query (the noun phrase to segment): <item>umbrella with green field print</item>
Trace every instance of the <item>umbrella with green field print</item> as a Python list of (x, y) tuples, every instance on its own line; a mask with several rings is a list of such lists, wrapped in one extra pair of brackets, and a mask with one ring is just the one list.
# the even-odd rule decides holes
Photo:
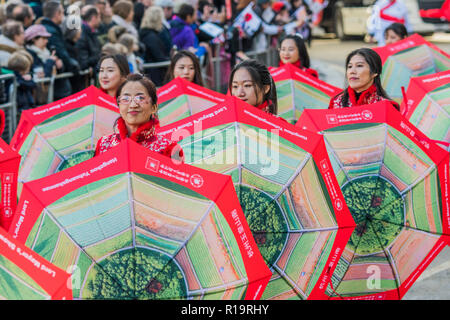
[(332, 165), (348, 206), (357, 225), (338, 263), (327, 292), (331, 299), (400, 299), (438, 253), (447, 245), (450, 233), (449, 224), (449, 153), (442, 149), (401, 115), (389, 102), (380, 102), (375, 104), (332, 110), (306, 110), (297, 123), (299, 127), (321, 133), (324, 137)]
[(262, 111), (230, 95), (226, 101), (202, 112), (158, 129), (158, 133), (172, 140), (176, 140), (183, 149), (186, 162), (194, 166), (231, 176), (239, 199), (251, 231), (265, 261), (269, 266), (273, 275), (261, 299), (320, 299), (326, 297), (324, 293), (331, 273), (354, 227), (354, 222), (346, 205), (335, 178), (321, 136), (314, 133), (299, 129), (283, 120)]
[(230, 177), (174, 162), (168, 157), (152, 152), (128, 139), (107, 152), (50, 176), (24, 183), (16, 214), (9, 231), (12, 236), (23, 243), (61, 269), (70, 270), (72, 277), (72, 292), (75, 299), (259, 299), (271, 275), (259, 252), (242, 212)]
[(22, 156), (19, 172), (18, 181), (19, 195), (22, 183), (44, 177), (86, 160), (93, 156), (98, 139), (102, 136), (112, 132), (114, 123), (119, 116), (119, 110), (113, 98), (94, 86), (90, 86), (82, 91), (65, 98), (43, 106), (22, 112), (21, 118), (15, 133), (9, 145)]

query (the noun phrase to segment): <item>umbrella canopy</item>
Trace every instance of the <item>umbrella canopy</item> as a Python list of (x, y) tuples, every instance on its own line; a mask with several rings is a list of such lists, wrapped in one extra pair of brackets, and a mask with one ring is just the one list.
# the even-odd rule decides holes
[(72, 294), (70, 290), (70, 275), (66, 272), (55, 266), (13, 238), (2, 228), (0, 228), (0, 298), (10, 300), (30, 300), (53, 299), (72, 299)]
[(283, 120), (257, 109), (234, 97), (229, 97), (227, 101), (203, 112), (161, 128), (159, 133), (179, 143), (182, 147), (185, 154), (185, 161), (195, 166), (231, 176), (250, 228), (266, 263), (270, 266), (273, 276), (261, 298), (265, 299), (318, 299), (322, 298), (332, 270), (355, 225), (346, 206), (335, 177), (332, 172), (322, 137), (317, 134), (299, 129)]
[(275, 83), (277, 93), (278, 111), (279, 115), (294, 125), (305, 108), (322, 109), (328, 108), (330, 99), (342, 91), (342, 89), (333, 86), (309, 74), (290, 64), (286, 64), (283, 66), (275, 69), (271, 69), (271, 74)]
[(163, 126), (205, 110), (217, 104), (225, 101), (225, 95), (192, 83), (182, 78), (178, 77), (157, 90), (158, 104), (158, 117), (160, 121), (160, 125)]
[(338, 298), (396, 299), (402, 297), (426, 267), (448, 242), (450, 217), (449, 208), (449, 153), (433, 143), (422, 133), (410, 123), (388, 102), (380, 102), (375, 104), (332, 110), (308, 110), (303, 113), (297, 125), (323, 134), (334, 169), (346, 201), (357, 225), (339, 261), (332, 278), (333, 287), (328, 288), (329, 297)]
[(16, 131), (10, 143), (12, 149), (17, 151), (22, 157), (20, 165), (18, 181), (20, 193), (22, 183), (28, 181), (44, 177), (67, 168), (92, 157), (94, 153), (96, 144), (100, 137), (111, 132), (115, 121), (119, 116), (119, 111), (113, 98), (94, 86), (90, 86), (84, 90), (65, 98), (43, 106), (22, 112), (21, 118)]
[(0, 190), (1, 194), (0, 213), (0, 226), (7, 230), (10, 224), (17, 205), (17, 180), (19, 167), (21, 156), (8, 145), (4, 140), (0, 139)]
[(383, 70), (381, 76), (382, 85), (390, 97), (400, 103), (402, 98), (402, 87), (407, 88), (411, 77), (427, 75), (442, 71), (450, 70), (450, 55), (440, 49), (417, 34), (414, 34), (396, 43), (373, 49), (380, 55), (383, 62)]
[(271, 275), (260, 254), (243, 215), (230, 178), (183, 164), (174, 164), (170, 158), (154, 153), (128, 139), (109, 151), (51, 176), (25, 183), (15, 219), (11, 225), (10, 234), (63, 269), (72, 266), (73, 296), (78, 299), (181, 299), (185, 298), (224, 299), (258, 299)]
[(411, 78), (406, 94), (406, 101), (402, 101), (401, 108), (402, 114), (413, 124), (430, 138), (434, 140), (442, 141), (450, 143), (450, 70), (434, 74), (420, 77), (415, 77)]

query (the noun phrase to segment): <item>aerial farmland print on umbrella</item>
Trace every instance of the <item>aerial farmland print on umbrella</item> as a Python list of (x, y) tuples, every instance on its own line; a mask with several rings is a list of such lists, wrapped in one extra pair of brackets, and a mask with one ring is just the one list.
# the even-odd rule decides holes
[(183, 149), (186, 162), (194, 166), (231, 176), (245, 216), (262, 256), (273, 272), (272, 277), (261, 299), (318, 299), (326, 297), (324, 292), (335, 264), (355, 225), (347, 208), (328, 159), (322, 137), (316, 134), (299, 129), (283, 120), (261, 111), (234, 97), (229, 97), (227, 101), (198, 114), (159, 129), (159, 133), (179, 143)]
[(408, 121), (388, 102), (380, 102), (375, 104), (336, 110), (306, 110), (296, 125), (323, 134), (332, 163), (347, 204), (357, 225), (341, 257), (332, 278), (332, 284), (327, 291), (331, 298), (400, 299), (438, 253), (447, 245), (449, 237), (449, 201), (448, 197), (449, 183), (449, 154), (434, 143)]
[(2, 228), (0, 228), (0, 299), (5, 300), (34, 300), (63, 299), (67, 300), (72, 299), (72, 293), (70, 289), (70, 275), (66, 272), (55, 266), (13, 238)]
[(329, 104), (330, 98), (342, 91), (342, 90), (314, 77), (290, 64), (288, 64), (270, 71), (276, 86), (278, 107), (278, 115), (293, 124), (297, 121), (305, 108), (322, 109), (326, 109)]
[(410, 83), (406, 92), (406, 101), (402, 101), (401, 108), (402, 114), (413, 124), (431, 139), (446, 143), (450, 143), (450, 70), (434, 74), (420, 77), (411, 78)]
[(126, 140), (108, 152), (48, 177), (26, 183), (20, 199), (18, 213), (10, 229), (11, 234), (57, 266), (72, 273), (72, 290), (75, 299), (259, 299), (271, 275), (258, 250), (241, 209), (230, 177), (182, 164), (174, 164), (170, 158), (152, 152), (130, 140)]
[(373, 48), (380, 56), (383, 62), (383, 69), (381, 77), (382, 84), (388, 95), (400, 103), (403, 98), (402, 91), (402, 87), (406, 89), (408, 87), (410, 78), (413, 77), (428, 75), (443, 71), (450, 70), (450, 55), (440, 49), (417, 34), (414, 34), (396, 43), (381, 47)]
[(225, 95), (195, 84), (182, 78), (178, 77), (161, 87), (157, 90), (158, 106), (158, 116), (161, 126), (163, 126), (205, 110), (217, 104), (225, 101)]
[(97, 140), (102, 136), (112, 131), (115, 120), (119, 117), (118, 109), (113, 98), (92, 85), (84, 90), (70, 96), (47, 105), (32, 109), (23, 112), (17, 129), (10, 143), (11, 147), (22, 156), (18, 179), (20, 192), (22, 183), (28, 181), (41, 178), (65, 169), (93, 157)]

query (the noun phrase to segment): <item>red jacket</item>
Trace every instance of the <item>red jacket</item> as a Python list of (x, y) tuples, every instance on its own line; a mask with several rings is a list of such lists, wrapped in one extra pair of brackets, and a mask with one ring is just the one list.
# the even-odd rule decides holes
[[(177, 160), (183, 161), (184, 157), (183, 149), (175, 142), (158, 135), (155, 132), (155, 128), (159, 126), (159, 120), (152, 120), (140, 126), (129, 138), (150, 150), (173, 158)], [(125, 122), (122, 118), (119, 118), (117, 127), (120, 133), (115, 133), (101, 137), (97, 143), (94, 157), (107, 151), (111, 148), (119, 144), (124, 139), (128, 138), (128, 131), (126, 127)]]

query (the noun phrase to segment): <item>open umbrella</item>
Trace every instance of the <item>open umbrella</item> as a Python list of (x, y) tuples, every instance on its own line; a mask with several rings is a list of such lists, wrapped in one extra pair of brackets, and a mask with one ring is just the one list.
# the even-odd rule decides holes
[(16, 151), (12, 150), (8, 144), (4, 140), (0, 139), (0, 180), (1, 178), (0, 187), (1, 196), (0, 211), (0, 226), (7, 230), (11, 221), (17, 205), (17, 180), (20, 161), (21, 157)]
[(49, 175), (74, 165), (93, 156), (97, 140), (102, 136), (111, 132), (115, 121), (119, 116), (118, 109), (113, 98), (94, 86), (90, 86), (84, 90), (65, 98), (43, 106), (22, 112), (21, 118), (16, 131), (9, 145), (22, 156), (18, 179), (20, 192), (22, 183)]
[(426, 75), (450, 69), (450, 55), (443, 51), (433, 44), (427, 41), (418, 34), (414, 34), (406, 38), (393, 44), (375, 48), (374, 49), (380, 56), (383, 62), (383, 70), (381, 76), (382, 85), (390, 97), (400, 103), (402, 96), (401, 87), (407, 88), (411, 77)]
[(406, 94), (406, 101), (403, 100), (401, 106), (401, 112), (408, 120), (431, 139), (450, 143), (450, 70), (446, 70), (435, 74), (411, 78)]
[(427, 137), (409, 122), (388, 102), (380, 102), (375, 104), (331, 110), (306, 110), (298, 121), (297, 126), (323, 134), (332, 163), (347, 204), (357, 225), (340, 259), (332, 278), (332, 283), (327, 292), (333, 298), (382, 299), (400, 299), (432, 260), (447, 244), (449, 237), (449, 153), (430, 141)]
[[(17, 177), (20, 160), (20, 155), (9, 147), (10, 146), (2, 139), (0, 139), (0, 192), (1, 196), (0, 209), (0, 226), (7, 230), (8, 228), (17, 204)], [(5, 123), (5, 116), (4, 111), (0, 109), (0, 136), (3, 131)]]
[(322, 109), (328, 108), (330, 98), (341, 92), (342, 90), (314, 77), (291, 64), (287, 64), (275, 69), (271, 69), (271, 74), (275, 83), (277, 94), (278, 110), (278, 114), (285, 119), (294, 124), (298, 119), (305, 108)]
[(72, 299), (72, 294), (69, 289), (70, 285), (70, 275), (66, 272), (55, 266), (31, 250), (21, 243), (11, 237), (4, 229), (0, 227), (0, 299), (15, 300), (67, 299)]
[(9, 231), (13, 236), (64, 270), (71, 266), (73, 281), (73, 297), (79, 299), (181, 299), (185, 298), (224, 299), (259, 299), (271, 274), (260, 254), (243, 215), (230, 178), (183, 164), (174, 164), (170, 158), (154, 153), (132, 141), (127, 140), (107, 152), (51, 176), (25, 183), (18, 207), (17, 213)]
[(327, 156), (322, 137), (314, 133), (301, 130), (283, 120), (257, 109), (234, 97), (229, 97), (227, 101), (203, 112), (161, 128), (158, 133), (177, 141), (181, 145), (185, 154), (185, 161), (195, 166), (232, 176), (236, 191), (248, 223), (264, 259), (274, 273), (262, 297), (264, 299), (322, 299), (330, 275), (355, 225), (349, 212), (331, 169), (331, 164)]
[(224, 101), (225, 101), (225, 95), (195, 84), (182, 78), (178, 77), (157, 90), (158, 104), (158, 116), (161, 126), (165, 125), (190, 116)]

